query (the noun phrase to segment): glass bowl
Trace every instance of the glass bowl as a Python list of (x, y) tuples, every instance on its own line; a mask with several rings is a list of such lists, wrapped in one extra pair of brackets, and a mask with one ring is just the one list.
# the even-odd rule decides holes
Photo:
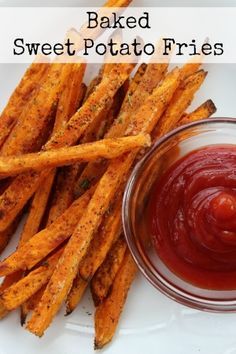
[(145, 218), (152, 189), (155, 183), (166, 170), (181, 157), (194, 150), (211, 145), (220, 144), (236, 144), (236, 119), (230, 118), (214, 118), (192, 123), (179, 128), (171, 132), (159, 140), (142, 159), (135, 167), (129, 180), (124, 194), (122, 215), (125, 234), (129, 248), (139, 269), (153, 286), (172, 299), (184, 305), (203, 310), (218, 312), (236, 312), (236, 286), (234, 290), (211, 290), (198, 287), (187, 282), (174, 273), (163, 263), (154, 247), (146, 222)]

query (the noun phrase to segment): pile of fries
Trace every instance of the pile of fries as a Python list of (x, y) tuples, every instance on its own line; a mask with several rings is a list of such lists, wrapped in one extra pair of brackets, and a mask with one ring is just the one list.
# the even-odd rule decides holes
[(0, 289), (0, 317), (4, 317), (11, 311), (21, 307), (21, 325), (26, 324), (26, 329), (41, 337), (63, 304), (66, 303), (66, 313), (70, 314), (79, 304), (85, 290), (90, 287), (96, 308), (95, 315), (95, 348), (101, 348), (111, 340), (115, 332), (129, 289), (137, 270), (124, 238), (121, 220), (121, 202), (126, 182), (136, 162), (155, 141), (179, 125), (210, 117), (216, 110), (212, 101), (208, 100), (191, 113), (185, 113), (206, 76), (206, 72), (200, 68), (201, 63), (189, 63), (169, 71), (167, 63), (127, 64), (105, 63), (87, 88), (83, 82), (86, 65), (81, 62), (70, 64), (34, 62), (26, 72), (11, 97), (0, 117), (0, 234), (0, 251), (4, 250), (15, 231), (23, 213), (28, 207), (28, 215), (16, 251), (0, 262), (0, 276), (4, 277)]

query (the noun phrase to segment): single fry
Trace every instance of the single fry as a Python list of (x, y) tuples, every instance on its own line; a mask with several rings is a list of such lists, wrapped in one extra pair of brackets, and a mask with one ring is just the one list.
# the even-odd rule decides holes
[(39, 227), (43, 217), (45, 209), (54, 179), (54, 175), (50, 174), (47, 178), (47, 180), (43, 181), (42, 185), (40, 186), (39, 191), (37, 191), (32, 201), (27, 219), (22, 232), (19, 242), (19, 246), (21, 246), (26, 242), (34, 235), (39, 231)]
[(8, 228), (1, 232), (0, 233), (0, 254), (2, 253), (8, 244), (12, 236), (16, 230), (18, 226), (20, 219), (20, 214), (13, 222), (12, 224), (8, 226)]
[(62, 252), (63, 251), (59, 250), (54, 255), (47, 259), (44, 263), (17, 282), (15, 283), (5, 290), (3, 292), (0, 296), (2, 302), (5, 308), (9, 311), (13, 310), (21, 305), (40, 289), (43, 285), (47, 283), (59, 259)]
[(47, 228), (42, 230), (25, 243), (8, 257), (0, 263), (0, 276), (8, 275), (20, 269), (25, 270), (30, 269), (44, 258), (66, 240), (70, 237), (73, 231), (85, 209), (93, 193), (94, 189), (92, 188), (71, 205), (58, 219)]
[(181, 80), (183, 81), (187, 79), (187, 78), (195, 73), (200, 70), (201, 64), (202, 66), (202, 62), (201, 58), (198, 60), (191, 60), (185, 64), (183, 66), (181, 69)]
[(66, 302), (66, 315), (68, 315), (73, 312), (73, 311), (76, 307), (80, 301), (87, 287), (88, 283), (88, 282), (84, 280), (78, 275), (77, 275), (73, 282), (72, 288), (71, 289), (67, 297)]
[[(102, 220), (103, 215), (108, 208), (117, 190), (128, 174), (136, 155), (137, 151), (135, 151), (113, 160), (109, 165), (107, 170), (98, 183), (98, 185), (87, 207), (87, 212), (83, 214), (71, 238), (66, 246), (60, 261), (51, 278), (40, 302), (27, 325), (28, 330), (41, 337), (48, 326), (49, 326), (52, 320), (66, 298), (71, 288), (74, 279), (77, 273), (79, 265), (88, 248), (95, 231), (97, 230)], [(132, 121), (132, 127), (141, 128), (139, 132), (149, 133), (170, 101), (179, 83), (179, 72), (176, 68), (168, 75), (160, 86), (154, 90), (150, 100), (146, 100), (150, 103), (145, 105), (145, 110), (141, 107), (140, 111), (136, 113), (137, 121), (137, 126)], [(154, 98), (157, 105), (153, 111), (153, 109)], [(145, 113), (150, 110), (151, 112), (150, 117)], [(143, 123), (141, 127), (141, 116)], [(148, 106), (151, 105), (152, 109)]]
[(76, 63), (74, 64), (69, 64), (70, 68), (71, 66), (67, 84), (64, 89), (60, 96), (57, 108), (55, 122), (53, 130), (53, 134), (57, 133), (59, 130), (63, 129), (66, 124), (70, 118), (74, 115), (83, 99), (85, 92), (85, 88), (82, 83), (86, 67), (84, 63)]
[(77, 198), (82, 195), (85, 191), (98, 182), (106, 170), (107, 166), (107, 160), (100, 160), (92, 162), (91, 162), (87, 164), (77, 181), (75, 182), (74, 189), (74, 197)]
[(34, 62), (26, 71), (23, 76), (20, 82), (12, 94), (6, 106), (0, 116), (0, 147), (1, 147), (10, 133), (13, 127), (24, 108), (27, 104), (30, 99), (35, 92), (35, 91), (41, 83), (42, 79), (49, 67), (49, 63), (40, 63)]
[(186, 80), (182, 82), (180, 86), (176, 92), (169, 106), (158, 124), (153, 134), (153, 139), (155, 140), (162, 136), (175, 127), (175, 126), (181, 118), (182, 114), (184, 113), (186, 109), (191, 103), (193, 99), (196, 92), (202, 84), (207, 74), (207, 73), (202, 70), (200, 70), (187, 78)]
[(97, 307), (107, 296), (114, 280), (117, 273), (122, 263), (125, 253), (127, 246), (126, 242), (122, 236), (117, 241), (112, 247), (104, 261), (97, 271), (93, 278), (91, 282), (91, 290), (94, 302)]
[(95, 316), (95, 349), (101, 349), (106, 344), (111, 341), (114, 334), (125, 303), (128, 292), (137, 271), (136, 266), (129, 251), (127, 250), (122, 264), (116, 276), (109, 295), (96, 309)]
[(29, 313), (29, 312), (34, 310), (41, 298), (46, 287), (46, 284), (45, 284), (34, 294), (24, 303), (23, 303), (21, 307), (21, 311), (20, 318), (21, 326), (24, 326), (27, 316)]
[(3, 319), (9, 312), (5, 307), (1, 301), (0, 299), (0, 319)]
[(217, 111), (216, 107), (213, 101), (212, 100), (208, 100), (203, 103), (203, 104), (196, 108), (193, 112), (189, 113), (185, 113), (181, 118), (179, 122), (179, 125), (182, 125), (194, 122), (200, 120), (209, 118), (212, 115)]
[(54, 187), (53, 193), (50, 204), (47, 220), (47, 227), (66, 211), (65, 210), (71, 205), (74, 200), (74, 187), (75, 181), (79, 172), (79, 165), (68, 166), (64, 167), (58, 171), (57, 176)]
[(92, 278), (96, 271), (102, 263), (115, 240), (118, 238), (122, 230), (121, 211), (122, 199), (121, 195), (115, 202), (115, 203), (109, 211), (107, 215), (105, 215), (104, 219), (97, 232), (94, 236), (91, 242), (87, 252), (79, 268), (79, 273), (82, 279), (89, 281)]
[(138, 147), (150, 146), (150, 140), (149, 136), (140, 134), (135, 136), (100, 140), (99, 141), (61, 149), (22, 155), (14, 157), (0, 157), (0, 175), (7, 176), (26, 172), (30, 170), (38, 170), (72, 164), (81, 161), (89, 161), (101, 158), (112, 159), (117, 157), (129, 151)]

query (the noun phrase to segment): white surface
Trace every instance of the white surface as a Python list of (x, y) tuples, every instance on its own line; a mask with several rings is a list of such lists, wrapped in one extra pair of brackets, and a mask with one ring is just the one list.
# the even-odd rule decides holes
[[(101, 352), (108, 354), (118, 354), (125, 353), (134, 354), (153, 353), (168, 354), (207, 354), (211, 353), (218, 354), (236, 354), (236, 314), (211, 314), (201, 312), (184, 307), (170, 300), (158, 292), (139, 275), (132, 287), (122, 316), (117, 334), (112, 343)], [(93, 354), (93, 314), (93, 308), (90, 296), (87, 294), (77, 311), (68, 317), (63, 317), (63, 311), (59, 314), (43, 338), (38, 339), (20, 327), (18, 313), (13, 313), (0, 323), (0, 354), (37, 354), (41, 353), (48, 354)], [(209, 65), (206, 69), (210, 72), (194, 103), (194, 106), (209, 98), (213, 99), (218, 108), (216, 116), (227, 116), (236, 117), (235, 91), (236, 81), (236, 66), (230, 65)], [(4, 106), (10, 93), (23, 72), (24, 67), (19, 65), (5, 65), (0, 67), (0, 109)], [(5, 256), (16, 243), (16, 238), (6, 251)], [(159, 1), (147, 1), (145, 5), (157, 4)], [(84, 1), (77, 1), (78, 4), (84, 5)], [(25, 2), (15, 1), (18, 5)], [(209, 5), (212, 1), (204, 1)], [(101, 4), (100, 0), (95, 5)], [(138, 4), (145, 2), (140, 0)], [(92, 74), (88, 73), (87, 78)]]

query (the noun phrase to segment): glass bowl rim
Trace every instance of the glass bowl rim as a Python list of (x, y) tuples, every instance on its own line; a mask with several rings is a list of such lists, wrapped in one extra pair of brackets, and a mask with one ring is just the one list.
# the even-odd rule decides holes
[(153, 146), (142, 158), (135, 166), (128, 180), (124, 193), (122, 207), (122, 220), (125, 237), (130, 251), (136, 264), (143, 275), (154, 287), (173, 300), (189, 307), (204, 311), (217, 312), (236, 312), (236, 297), (232, 300), (225, 300), (209, 299), (202, 297), (199, 295), (194, 295), (178, 288), (170, 282), (159, 273), (156, 276), (151, 269), (147, 266), (135, 244), (130, 217), (130, 202), (134, 186), (136, 181), (142, 173), (142, 169), (147, 161), (161, 145), (178, 134), (194, 127), (211, 124), (226, 123), (236, 124), (236, 118), (226, 117), (214, 117), (186, 124), (173, 130), (158, 140)]

